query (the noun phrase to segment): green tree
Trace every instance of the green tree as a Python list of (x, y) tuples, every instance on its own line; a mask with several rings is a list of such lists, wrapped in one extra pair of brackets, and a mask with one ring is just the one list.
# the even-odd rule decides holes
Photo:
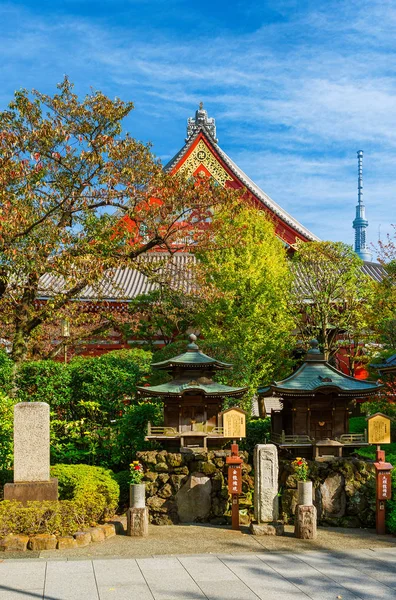
[[(150, 273), (150, 266), (138, 259), (152, 249), (167, 250), (169, 255), (187, 246), (199, 246), (207, 236), (207, 224), (211, 209), (229, 196), (230, 192), (215, 185), (208, 179), (197, 182), (164, 173), (160, 164), (153, 157), (148, 146), (122, 133), (122, 121), (133, 108), (133, 103), (110, 99), (100, 92), (93, 92), (82, 100), (78, 99), (69, 80), (65, 78), (54, 96), (23, 90), (17, 92), (8, 109), (0, 113), (0, 308), (2, 316), (1, 336), (12, 341), (12, 359), (17, 362), (26, 359), (33, 336), (38, 336), (41, 327), (61, 317), (65, 308), (79, 310), (79, 303), (73, 302), (87, 286), (93, 287), (99, 299), (106, 293), (102, 278), (111, 269), (129, 266)], [(45, 293), (49, 299), (45, 302), (36, 302)]]
[(290, 298), (291, 276), (285, 247), (275, 235), (274, 227), (263, 212), (243, 202), (238, 202), (216, 211), (213, 218), (214, 228), (213, 247), (196, 253), (200, 296), (195, 325), (202, 333), (206, 348), (211, 344), (224, 350), (216, 353), (217, 357), (234, 355), (235, 371), (230, 373), (230, 377), (239, 384), (249, 386), (251, 396), (262, 381), (269, 381), (287, 369), (291, 335), (294, 325), (290, 309)]
[(296, 312), (299, 316), (299, 335), (304, 339), (317, 338), (324, 352), (325, 360), (331, 359), (342, 345), (347, 351), (347, 359), (350, 373), (353, 374), (356, 363), (362, 360), (361, 353), (362, 345), (371, 340), (372, 332), (369, 325), (372, 307), (373, 297), (370, 279), (361, 272), (362, 262), (350, 246), (339, 242), (324, 242), (299, 243), (294, 259), (294, 274), (295, 280), (293, 295)]

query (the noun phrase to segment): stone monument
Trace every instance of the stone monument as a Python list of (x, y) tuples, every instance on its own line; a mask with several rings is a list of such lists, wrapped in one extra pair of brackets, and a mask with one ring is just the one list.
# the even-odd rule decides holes
[(315, 539), (317, 535), (317, 512), (316, 508), (313, 504), (312, 497), (312, 481), (298, 481), (298, 502), (295, 514), (295, 536), (300, 539)]
[(254, 504), (255, 523), (251, 523), (251, 530), (254, 535), (282, 535), (284, 530), (283, 524), (278, 521), (279, 513), (278, 484), (278, 455), (276, 446), (272, 444), (264, 444), (255, 446), (254, 457), (255, 481)]
[(58, 500), (58, 480), (50, 478), (50, 411), (48, 403), (38, 402), (23, 402), (15, 405), (14, 410), (14, 483), (4, 485), (4, 500), (16, 500), (25, 504), (28, 501), (37, 501)]

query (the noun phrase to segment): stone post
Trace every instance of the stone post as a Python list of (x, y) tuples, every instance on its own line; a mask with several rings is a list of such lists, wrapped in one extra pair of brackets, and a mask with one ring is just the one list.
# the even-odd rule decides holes
[(28, 501), (58, 500), (58, 483), (56, 479), (50, 479), (50, 413), (48, 404), (41, 402), (23, 402), (15, 405), (14, 410), (14, 483), (4, 485), (4, 500), (17, 500), (25, 504)]
[(315, 507), (312, 502), (312, 481), (307, 481), (303, 482), (299, 480), (298, 485), (298, 505), (296, 506), (295, 519), (295, 536), (300, 539), (315, 539), (317, 535), (317, 512)]
[(126, 535), (137, 537), (144, 537), (148, 535), (148, 522), (149, 512), (148, 507), (145, 506), (145, 483), (141, 484), (130, 484), (130, 507), (127, 511), (127, 524)]
[(278, 454), (276, 446), (272, 444), (263, 444), (255, 446), (254, 457), (255, 478), (254, 509), (256, 523), (252, 523), (251, 528), (252, 533), (256, 535), (283, 535), (283, 524), (278, 521), (279, 511), (278, 486)]

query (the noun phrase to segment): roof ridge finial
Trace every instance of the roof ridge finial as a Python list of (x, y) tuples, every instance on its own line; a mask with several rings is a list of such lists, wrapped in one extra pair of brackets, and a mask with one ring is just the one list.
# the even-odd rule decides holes
[(199, 348), (197, 344), (195, 343), (197, 339), (197, 336), (193, 333), (188, 336), (190, 341), (190, 342), (187, 346), (187, 350), (190, 351), (199, 351)]
[(207, 112), (204, 108), (204, 104), (203, 101), (199, 101), (199, 107), (195, 113), (195, 117), (189, 117), (187, 121), (187, 136), (185, 141), (187, 142), (202, 130), (213, 142), (217, 144), (218, 140), (216, 137), (216, 128), (215, 119), (211, 117), (209, 119)]

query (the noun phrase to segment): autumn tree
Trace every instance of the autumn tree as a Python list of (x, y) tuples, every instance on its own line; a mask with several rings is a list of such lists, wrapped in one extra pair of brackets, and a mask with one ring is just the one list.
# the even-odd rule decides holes
[(150, 274), (155, 268), (142, 259), (152, 249), (164, 251), (169, 255), (186, 247), (199, 246), (205, 243), (208, 219), (214, 206), (226, 200), (230, 193), (205, 179), (199, 183), (164, 173), (159, 162), (154, 159), (148, 146), (122, 132), (122, 121), (133, 108), (132, 103), (106, 97), (103, 93), (94, 91), (81, 100), (74, 94), (72, 85), (66, 77), (54, 96), (23, 90), (17, 92), (8, 109), (0, 113), (0, 308), (2, 316), (2, 336), (12, 341), (12, 358), (18, 362), (27, 355), (32, 339), (44, 324), (53, 322), (68, 306), (78, 308), (78, 303), (73, 303), (89, 285), (95, 290), (98, 298), (103, 297), (114, 268), (134, 267)]
[(331, 359), (342, 345), (346, 351), (349, 371), (353, 374), (356, 363), (362, 360), (361, 351), (363, 345), (372, 339), (370, 323), (373, 299), (373, 293), (370, 280), (361, 270), (362, 262), (350, 246), (340, 242), (325, 242), (299, 244), (293, 260), (295, 283), (293, 287), (294, 304), (299, 318), (299, 335), (304, 339), (317, 338), (322, 347), (326, 360)]

